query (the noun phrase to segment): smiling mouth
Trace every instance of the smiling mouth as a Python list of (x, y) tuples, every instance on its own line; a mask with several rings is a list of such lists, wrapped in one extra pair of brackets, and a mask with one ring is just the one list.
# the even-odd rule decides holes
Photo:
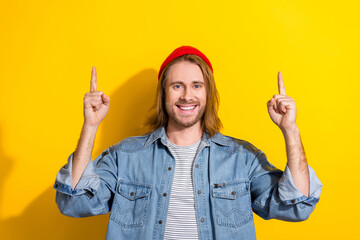
[(192, 112), (197, 106), (198, 105), (185, 106), (179, 105), (175, 105), (183, 112)]

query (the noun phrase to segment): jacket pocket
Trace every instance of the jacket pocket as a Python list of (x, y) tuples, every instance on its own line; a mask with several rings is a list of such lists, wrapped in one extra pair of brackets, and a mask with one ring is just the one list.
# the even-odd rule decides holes
[(214, 200), (215, 211), (217, 224), (221, 226), (228, 227), (236, 228), (241, 226), (249, 222), (253, 218), (251, 205), (251, 201), (249, 189), (249, 181), (237, 181), (235, 182), (227, 183), (213, 184), (212, 189), (212, 196)]
[(143, 184), (121, 181), (120, 180), (114, 200), (113, 206), (110, 219), (126, 228), (132, 228), (143, 227), (150, 198), (151, 186)]

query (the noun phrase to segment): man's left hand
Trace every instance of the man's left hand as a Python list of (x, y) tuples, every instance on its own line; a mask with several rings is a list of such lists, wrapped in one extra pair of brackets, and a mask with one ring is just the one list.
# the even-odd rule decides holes
[(267, 103), (268, 110), (270, 117), (275, 124), (284, 132), (291, 130), (297, 127), (296, 124), (296, 105), (294, 99), (286, 95), (286, 93), (282, 77), (282, 73), (280, 71), (278, 74), (278, 88), (279, 94), (274, 95), (272, 99), (270, 99)]

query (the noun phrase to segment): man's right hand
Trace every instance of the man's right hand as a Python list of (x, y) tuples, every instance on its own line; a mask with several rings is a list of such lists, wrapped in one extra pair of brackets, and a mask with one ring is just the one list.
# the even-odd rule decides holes
[(92, 69), (91, 85), (90, 88), (90, 92), (86, 93), (84, 97), (84, 125), (91, 127), (97, 127), (100, 123), (105, 117), (109, 109), (110, 103), (110, 98), (106, 95), (100, 91), (97, 91), (97, 76), (96, 69), (94, 66)]

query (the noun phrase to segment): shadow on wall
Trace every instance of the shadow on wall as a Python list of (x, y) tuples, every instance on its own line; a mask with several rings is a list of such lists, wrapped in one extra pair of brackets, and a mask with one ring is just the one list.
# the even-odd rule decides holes
[[(60, 213), (55, 203), (55, 196), (56, 192), (51, 186), (33, 202), (28, 207), (20, 216), (0, 221), (0, 231), (2, 239), (97, 239), (105, 239), (106, 232), (108, 221), (108, 215), (78, 219), (65, 216)], [(111, 106), (108, 114), (103, 122), (101, 137), (97, 139), (95, 143), (102, 151), (126, 137), (142, 134), (141, 126), (146, 118), (151, 107), (154, 102), (157, 82), (157, 74), (155, 70), (151, 69), (146, 69), (131, 78), (111, 95)], [(5, 156), (0, 145), (0, 150), (1, 164), (8, 167), (0, 167), (0, 190), (2, 189), (4, 180), (12, 164), (11, 159)], [(0, 204), (2, 199), (0, 195)], [(66, 159), (63, 160), (65, 165)], [(54, 181), (56, 174), (54, 173)]]
[[(7, 156), (4, 151), (3, 146), (3, 138), (2, 140), (3, 127), (4, 126), (0, 125), (0, 190), (2, 190), (4, 186), (6, 179), (10, 172), (13, 166), (14, 162), (14, 160)], [(4, 198), (3, 194), (0, 194), (0, 206), (2, 206), (3, 202), (3, 198)], [(0, 217), (2, 217), (1, 211), (0, 213)], [(0, 232), (1, 234), (1, 230)]]

